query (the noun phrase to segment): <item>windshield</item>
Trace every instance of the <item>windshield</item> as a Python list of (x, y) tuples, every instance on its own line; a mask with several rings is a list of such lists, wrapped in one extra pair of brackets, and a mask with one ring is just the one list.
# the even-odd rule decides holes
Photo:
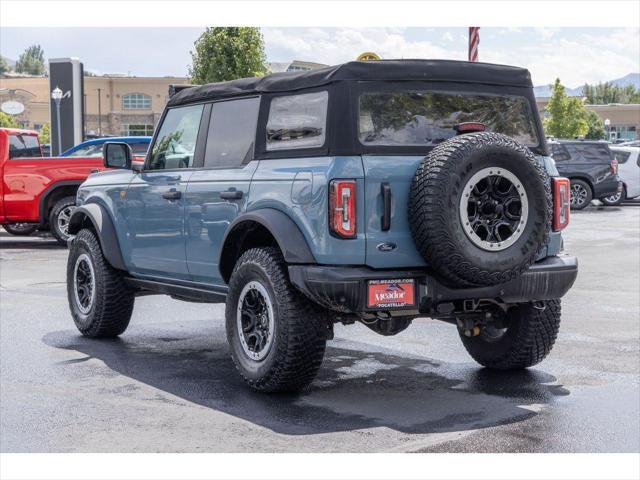
[(519, 96), (509, 96), (455, 92), (409, 91), (391, 91), (387, 92), (369, 92), (361, 94), (359, 105), (359, 140), (364, 145), (404, 146), (433, 146), (456, 135), (455, 125), (465, 122), (481, 122), (485, 125), (486, 131), (502, 133), (527, 146), (538, 146), (539, 142), (532, 113), (527, 99)]

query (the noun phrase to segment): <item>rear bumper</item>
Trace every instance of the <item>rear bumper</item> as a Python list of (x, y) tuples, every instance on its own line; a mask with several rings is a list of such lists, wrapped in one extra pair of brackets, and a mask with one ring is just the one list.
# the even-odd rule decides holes
[(439, 304), (466, 300), (497, 299), (505, 303), (518, 303), (554, 299), (563, 297), (573, 284), (577, 276), (578, 264), (576, 257), (564, 255), (547, 258), (533, 265), (517, 279), (499, 285), (482, 287), (452, 288), (442, 284), (429, 270), (376, 270), (366, 267), (303, 265), (292, 265), (288, 266), (291, 282), (308, 297), (317, 303), (327, 308), (344, 313), (358, 313), (375, 311), (380, 309), (367, 308), (368, 280), (415, 279), (416, 301), (414, 306), (391, 310), (402, 310), (409, 314), (427, 314), (437, 309)]

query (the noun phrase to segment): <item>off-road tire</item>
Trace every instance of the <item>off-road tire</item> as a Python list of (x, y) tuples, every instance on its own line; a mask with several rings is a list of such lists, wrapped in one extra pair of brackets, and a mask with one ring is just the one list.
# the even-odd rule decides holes
[(487, 368), (499, 370), (514, 370), (528, 368), (541, 362), (550, 352), (555, 342), (559, 330), (561, 315), (561, 303), (559, 299), (543, 301), (545, 308), (542, 310), (531, 304), (524, 304), (511, 308), (508, 312), (507, 329), (503, 336), (493, 341), (485, 339), (482, 330), (478, 336), (467, 337), (459, 330), (463, 345), (474, 360)]
[[(88, 229), (82, 229), (77, 235), (71, 245), (67, 266), (67, 289), (69, 306), (76, 326), (83, 336), (94, 338), (115, 337), (123, 333), (128, 326), (132, 314), (134, 303), (134, 291), (125, 283), (123, 273), (110, 265), (104, 257), (98, 240), (94, 232)], [(88, 313), (84, 315), (78, 307), (74, 290), (74, 271), (78, 257), (83, 254), (88, 255), (93, 267), (95, 275), (95, 298)]]
[(16, 223), (14, 224), (7, 224), (3, 225), (4, 230), (8, 233), (14, 236), (29, 236), (37, 230), (38, 226), (37, 224), (23, 223)]
[(61, 230), (58, 224), (58, 218), (63, 211), (69, 207), (74, 207), (76, 203), (76, 199), (75, 196), (68, 196), (60, 199), (56, 202), (51, 210), (49, 221), (49, 227), (52, 235), (57, 240), (59, 244), (66, 246), (67, 242), (71, 235)]
[(585, 181), (578, 179), (570, 179), (570, 191), (573, 191), (574, 185), (577, 185), (584, 189), (586, 193), (586, 197), (582, 203), (577, 203), (571, 202), (570, 207), (571, 210), (581, 210), (587, 207), (591, 202), (593, 198), (593, 191), (590, 185)]
[(600, 201), (606, 206), (617, 206), (621, 204), (626, 198), (626, 190), (623, 186), (621, 193), (617, 200), (613, 201), (607, 200), (612, 197), (604, 197), (600, 198)]
[[(548, 239), (552, 218), (552, 201), (549, 176), (529, 149), (503, 134), (483, 133), (465, 134), (451, 139), (435, 147), (423, 160), (419, 166), (412, 182), (409, 198), (409, 217), (412, 234), (417, 248), (423, 257), (442, 279), (453, 286), (492, 285), (509, 281), (519, 276), (534, 262), (540, 249)], [(522, 231), (513, 244), (499, 251), (487, 251), (474, 244), (466, 234), (460, 211), (460, 204), (466, 185), (476, 173), (489, 168), (503, 169), (512, 172), (525, 189), (528, 206), (528, 217)]]
[[(322, 362), (326, 346), (328, 313), (307, 299), (291, 285), (283, 257), (277, 248), (268, 247), (251, 249), (245, 252), (238, 261), (231, 275), (226, 303), (226, 331), (233, 361), (244, 381), (255, 390), (266, 392), (298, 391), (308, 385), (316, 375)], [(260, 361), (250, 358), (244, 351), (239, 338), (237, 323), (237, 309), (242, 289), (251, 281), (258, 281), (264, 286), (268, 293), (274, 309), (275, 327), (273, 342), (265, 358)]]

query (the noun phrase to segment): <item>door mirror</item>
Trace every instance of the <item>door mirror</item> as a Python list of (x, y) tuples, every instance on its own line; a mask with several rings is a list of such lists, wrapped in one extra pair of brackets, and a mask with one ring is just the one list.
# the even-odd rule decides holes
[(106, 142), (103, 147), (103, 163), (106, 168), (119, 169), (132, 169), (132, 157), (133, 157), (131, 148), (128, 144), (119, 142)]

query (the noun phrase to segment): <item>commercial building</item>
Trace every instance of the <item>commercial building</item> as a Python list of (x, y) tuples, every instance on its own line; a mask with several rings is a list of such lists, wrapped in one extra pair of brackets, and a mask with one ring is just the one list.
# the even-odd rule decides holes
[[(170, 84), (189, 84), (188, 77), (134, 77), (115, 75), (85, 76), (83, 106), (85, 114), (85, 135), (151, 135), (168, 99), (168, 89)], [(49, 100), (49, 81), (48, 77), (12, 76), (0, 78), (0, 104), (10, 101), (22, 104), (25, 110), (13, 116), (23, 128), (39, 130), (46, 123), (50, 123)]]
[[(609, 119), (609, 125), (607, 128), (608, 136), (611, 141), (622, 140), (633, 140), (640, 139), (640, 104), (619, 104), (593, 105), (585, 104), (585, 108), (595, 112), (605, 122)], [(551, 97), (539, 97), (535, 99), (541, 116), (544, 119), (547, 114), (546, 107)]]

